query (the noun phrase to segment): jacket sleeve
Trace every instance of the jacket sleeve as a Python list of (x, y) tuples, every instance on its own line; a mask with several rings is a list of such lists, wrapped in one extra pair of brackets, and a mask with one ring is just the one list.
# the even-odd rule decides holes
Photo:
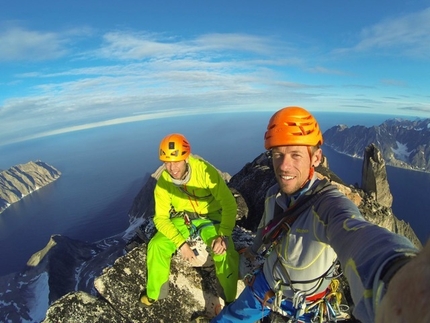
[(211, 164), (207, 164), (205, 179), (208, 187), (215, 200), (221, 205), (221, 221), (218, 234), (224, 236), (231, 236), (234, 227), (236, 222), (237, 206), (236, 200), (231, 191), (227, 185), (225, 181), (218, 172)]
[(414, 256), (419, 250), (406, 238), (365, 220), (356, 206), (348, 199), (340, 193), (332, 192), (316, 207), (316, 214), (320, 215), (319, 221), (324, 224), (324, 229), (316, 235), (331, 246), (337, 254), (351, 289), (351, 293), (354, 303), (354, 316), (363, 322), (373, 322), (378, 304), (378, 289), (381, 279), (381, 273), (387, 263), (396, 257)]
[(154, 224), (158, 231), (160, 232), (173, 242), (178, 249), (186, 240), (174, 225), (170, 219), (171, 197), (168, 189), (169, 185), (165, 179), (162, 174), (157, 182), (154, 192), (155, 208)]

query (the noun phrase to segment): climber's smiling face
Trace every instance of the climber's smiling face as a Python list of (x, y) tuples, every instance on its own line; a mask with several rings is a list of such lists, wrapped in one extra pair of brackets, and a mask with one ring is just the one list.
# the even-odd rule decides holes
[(173, 179), (181, 180), (185, 177), (187, 170), (187, 163), (186, 160), (184, 160), (180, 161), (164, 162), (167, 171)]
[(281, 190), (288, 195), (291, 195), (298, 191), (307, 181), (312, 174), (311, 169), (314, 166), (318, 166), (321, 160), (322, 154), (321, 149), (313, 149), (307, 146), (279, 146), (272, 149), (272, 155), (274, 171)]

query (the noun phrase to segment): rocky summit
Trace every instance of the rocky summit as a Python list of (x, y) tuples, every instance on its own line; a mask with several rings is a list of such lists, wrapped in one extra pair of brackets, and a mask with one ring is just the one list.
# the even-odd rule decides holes
[[(158, 177), (163, 169), (159, 167), (151, 176), (136, 197), (129, 211), (130, 227), (122, 234), (91, 244), (73, 240), (57, 235), (52, 237), (48, 245), (32, 257), (24, 271), (0, 278), (0, 316), (6, 322), (41, 322), (45, 323), (116, 322), (155, 322), (175, 323), (188, 322), (197, 316), (202, 314), (213, 316), (222, 308), (223, 304), (215, 276), (213, 264), (209, 261), (198, 267), (194, 267), (175, 254), (172, 259), (169, 296), (165, 299), (155, 302), (150, 308), (142, 308), (138, 302), (139, 296), (146, 286), (146, 251), (147, 243), (156, 231), (152, 221), (154, 210), (153, 190)], [(237, 224), (233, 232), (233, 240), (238, 251), (252, 243), (253, 234), (262, 214), (265, 192), (274, 182), (274, 175), (270, 160), (266, 154), (261, 154), (232, 177), (223, 174), (238, 204)], [(382, 184), (372, 186), (372, 195), (359, 188), (345, 186), (337, 176), (326, 167), (322, 166), (317, 169), (319, 176), (327, 178), (358, 206), (368, 220), (407, 237), (419, 247), (423, 247), (408, 224), (398, 220), (389, 207), (382, 205), (375, 199)], [(344, 302), (351, 307), (353, 306), (349, 296), (347, 282), (342, 279)], [(367, 181), (382, 183), (384, 179), (371, 179), (372, 174), (377, 177), (384, 172), (367, 171)], [(283, 322), (283, 318), (275, 313), (265, 320), (272, 322)], [(239, 281), (238, 292), (244, 287), (243, 281)], [(380, 171), (381, 165), (371, 165)], [(200, 241), (194, 242), (198, 247)], [(381, 162), (376, 158), (375, 163)]]
[(373, 143), (381, 152), (382, 157), (385, 161), (387, 165), (421, 171), (430, 172), (430, 119), (418, 119), (414, 121), (396, 118), (388, 120), (377, 126), (368, 127), (362, 126), (356, 126), (348, 127), (345, 125), (337, 125), (325, 131), (323, 135), (325, 144), (339, 152), (355, 157), (362, 158), (365, 148)]
[(42, 161), (32, 161), (27, 163), (14, 166), (7, 170), (0, 172), (0, 213), (2, 212), (13, 203), (18, 201), (27, 195), (54, 181), (60, 177), (61, 172), (52, 166)]

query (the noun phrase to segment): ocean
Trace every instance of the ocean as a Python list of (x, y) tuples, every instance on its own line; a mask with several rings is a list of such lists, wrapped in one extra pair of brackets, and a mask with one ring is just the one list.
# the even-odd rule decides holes
[[(149, 120), (89, 129), (0, 146), (0, 169), (5, 170), (12, 166), (30, 161), (41, 160), (57, 168), (63, 174), (58, 180), (14, 203), (0, 215), (0, 276), (23, 269), (32, 254), (45, 247), (53, 233), (84, 241), (93, 242), (123, 232), (129, 225), (128, 212), (135, 197), (148, 178), (160, 164), (157, 154), (159, 141), (167, 134), (177, 132), (184, 134), (191, 143), (193, 153), (202, 156), (221, 170), (233, 175), (264, 151), (263, 136), (269, 119), (273, 112), (255, 112), (251, 113), (229, 113), (186, 116)], [(426, 217), (430, 212), (430, 204), (423, 203), (430, 192), (430, 174), (387, 167), (388, 178), (394, 199), (393, 210), (397, 217), (410, 223), (422, 242), (428, 238), (430, 231)], [(314, 113), (323, 131), (339, 123), (351, 126), (358, 124), (368, 126), (381, 124), (385, 120), (397, 116), (355, 114), (349, 113), (321, 113)], [(327, 147), (323, 147), (331, 169), (349, 184), (360, 183), (362, 160), (337, 153)]]

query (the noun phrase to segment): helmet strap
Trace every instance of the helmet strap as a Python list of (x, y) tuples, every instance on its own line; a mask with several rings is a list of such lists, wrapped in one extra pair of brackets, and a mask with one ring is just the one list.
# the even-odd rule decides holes
[(315, 167), (311, 166), (308, 177), (301, 186), (298, 191), (302, 190), (312, 179), (314, 174), (314, 168)]
[(315, 171), (314, 169), (314, 165), (312, 163), (312, 159), (313, 155), (312, 151), (311, 146), (307, 146), (308, 153), (310, 158), (311, 168), (310, 166), (309, 174), (307, 179), (302, 185), (300, 188), (300, 189), (304, 187), (313, 177)]
[(308, 181), (312, 179), (315, 171), (313, 166), (312, 165), (309, 172)]

